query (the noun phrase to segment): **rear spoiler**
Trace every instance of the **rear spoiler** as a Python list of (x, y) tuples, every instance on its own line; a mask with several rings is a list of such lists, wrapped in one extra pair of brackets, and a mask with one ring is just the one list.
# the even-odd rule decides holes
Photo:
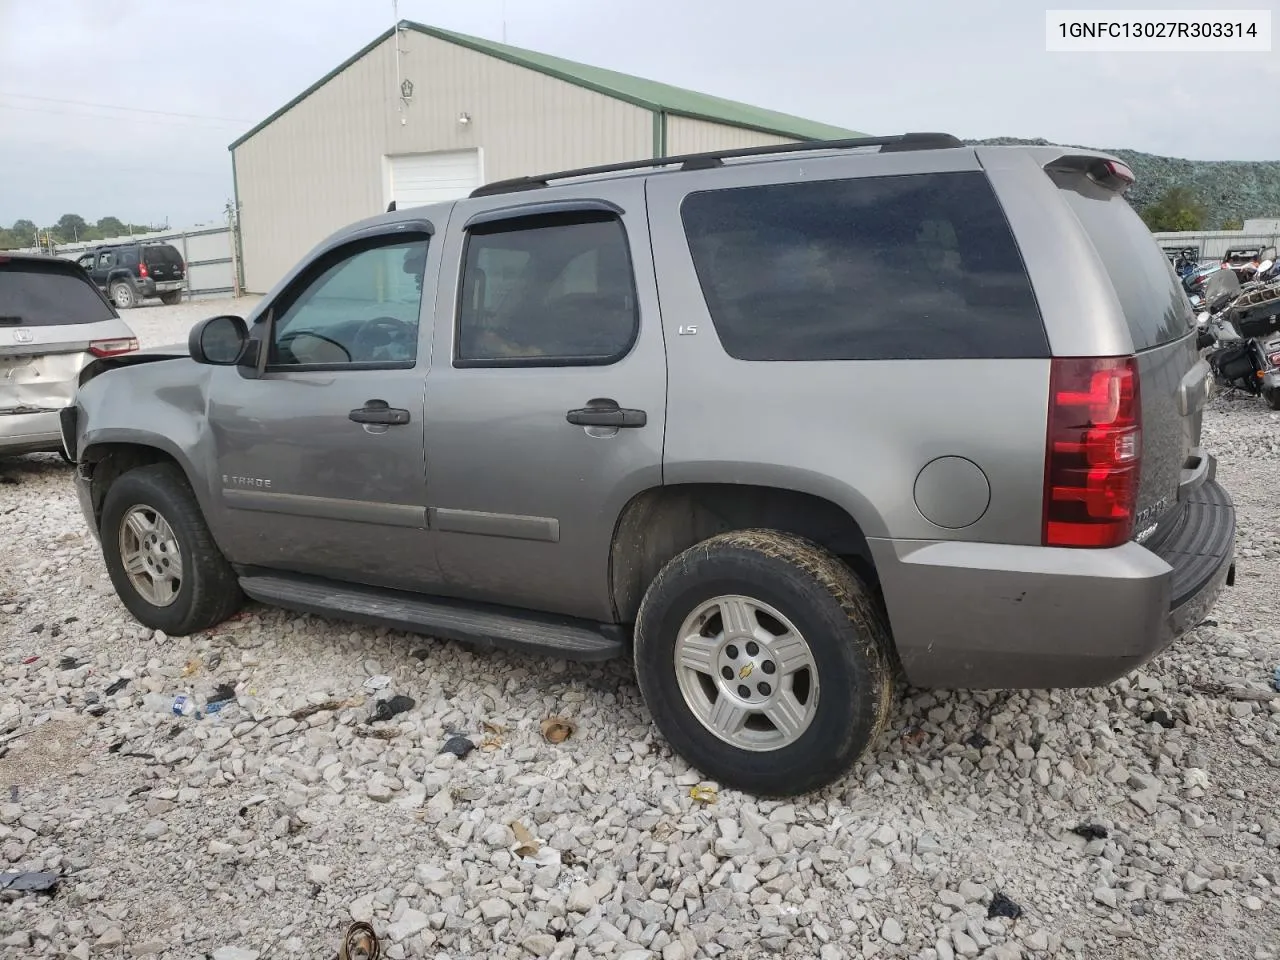
[(1135, 176), (1130, 168), (1119, 160), (1096, 155), (1068, 154), (1051, 161), (1044, 166), (1045, 171), (1056, 171), (1083, 174), (1096, 183), (1123, 195), (1135, 182)]

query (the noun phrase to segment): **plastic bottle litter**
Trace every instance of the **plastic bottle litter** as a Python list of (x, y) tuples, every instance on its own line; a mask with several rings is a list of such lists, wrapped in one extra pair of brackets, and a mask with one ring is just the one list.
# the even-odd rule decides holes
[(172, 706), (172, 711), (175, 716), (192, 716), (196, 711), (196, 704), (192, 698), (184, 694), (180, 694), (173, 699)]
[(1273, 686), (1276, 691), (1280, 691), (1280, 666), (1275, 667), (1273, 682)]

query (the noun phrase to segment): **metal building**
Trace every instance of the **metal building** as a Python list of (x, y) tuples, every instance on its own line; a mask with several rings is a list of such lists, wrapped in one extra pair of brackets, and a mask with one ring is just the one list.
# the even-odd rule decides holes
[(386, 210), (392, 200), (400, 207), (458, 198), (484, 182), (559, 169), (708, 150), (860, 135), (849, 130), (408, 21), (401, 21), (230, 145), (240, 219), (244, 288), (264, 293), (319, 240), (345, 224)]

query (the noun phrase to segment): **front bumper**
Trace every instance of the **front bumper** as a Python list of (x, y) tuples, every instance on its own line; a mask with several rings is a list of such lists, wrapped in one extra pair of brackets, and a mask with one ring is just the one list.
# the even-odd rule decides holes
[(981, 689), (1086, 687), (1107, 684), (1145, 663), (1203, 620), (1234, 573), (1235, 514), (1230, 496), (1212, 479), (1186, 497), (1180, 518), (1161, 533), (1160, 543), (1094, 550), (944, 541), (871, 541), (897, 650), (909, 682), (921, 687)]

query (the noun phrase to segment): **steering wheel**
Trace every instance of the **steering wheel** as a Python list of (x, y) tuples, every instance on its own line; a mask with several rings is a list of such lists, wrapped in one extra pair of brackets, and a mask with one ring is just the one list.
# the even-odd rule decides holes
[(353, 346), (363, 355), (377, 348), (399, 342), (410, 343), (417, 337), (417, 330), (413, 325), (392, 316), (380, 316), (364, 322), (355, 334)]
[(341, 350), (344, 355), (344, 362), (349, 362), (353, 359), (351, 353), (345, 345), (325, 335), (305, 330), (301, 330), (290, 333), (286, 333), (277, 340), (277, 349), (283, 349), (288, 351), (289, 355), (293, 357), (296, 362), (314, 362), (299, 360), (292, 350), (292, 343), (301, 337), (310, 337), (329, 344)]

